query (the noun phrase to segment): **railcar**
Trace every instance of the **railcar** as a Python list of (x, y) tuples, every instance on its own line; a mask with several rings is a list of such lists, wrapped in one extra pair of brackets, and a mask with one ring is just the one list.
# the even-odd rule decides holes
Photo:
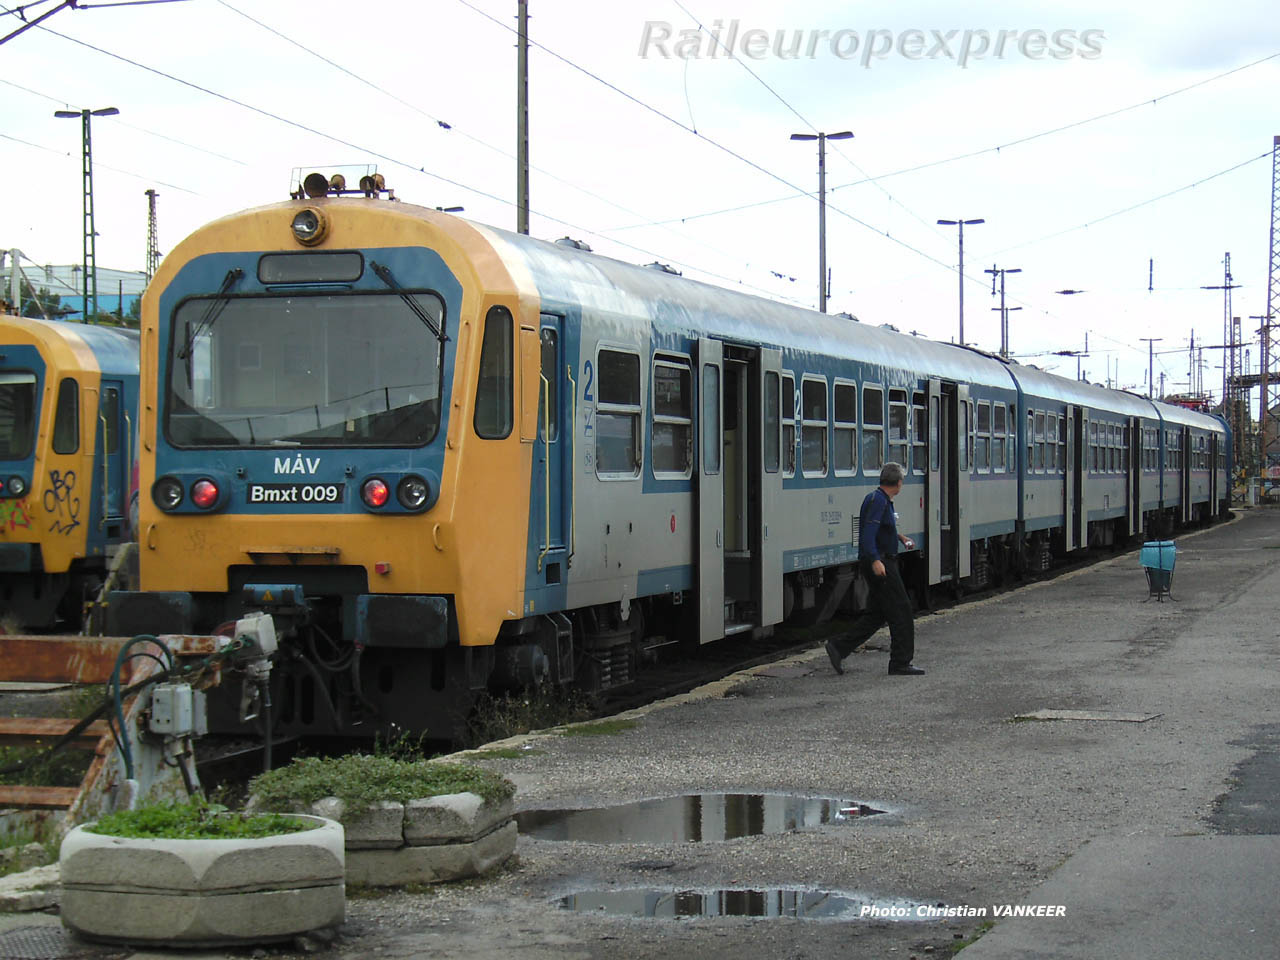
[(11, 629), (42, 629), (61, 621), (79, 627), (83, 601), (100, 586), (110, 560), (130, 536), (127, 520), (128, 484), (138, 400), (139, 340), (137, 331), (6, 315), (0, 318), (0, 615)]
[[(140, 588), (111, 596), (111, 633), (208, 632), (252, 609), (272, 612), (282, 637), (271, 687), (276, 733), (372, 733), (390, 726), (447, 737), (480, 689), (572, 683), (598, 690), (634, 681), (639, 651), (663, 638), (695, 645), (766, 633), (783, 620), (822, 620), (857, 599), (858, 507), (888, 459), (907, 466), (899, 527), (919, 545), (903, 562), (918, 589), (961, 589), (1083, 547), (1141, 533), (1166, 514), (1202, 520), (1223, 510), (1222, 465), (1173, 492), (1162, 438), (1152, 477), (1136, 453), (1142, 424), (1226, 448), (1221, 422), (1003, 361), (997, 357), (690, 281), (658, 265), (638, 266), (591, 254), (576, 243), (538, 241), (390, 199), (317, 196), (245, 211), (203, 227), (168, 255), (143, 299)], [(239, 722), (230, 705), (210, 726), (231, 729)]]

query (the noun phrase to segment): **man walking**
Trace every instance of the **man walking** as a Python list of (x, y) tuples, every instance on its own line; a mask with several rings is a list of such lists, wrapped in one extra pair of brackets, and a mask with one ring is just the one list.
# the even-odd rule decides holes
[(826, 641), (825, 648), (836, 674), (843, 674), (842, 660), (865, 642), (886, 622), (890, 626), (891, 646), (888, 673), (892, 675), (922, 675), (926, 671), (911, 664), (914, 654), (914, 628), (912, 606), (899, 572), (897, 556), (899, 544), (911, 550), (915, 543), (897, 532), (893, 498), (903, 489), (904, 467), (889, 461), (881, 470), (879, 487), (864, 498), (860, 513), (859, 562), (862, 575), (869, 584), (868, 608), (857, 618), (848, 634)]

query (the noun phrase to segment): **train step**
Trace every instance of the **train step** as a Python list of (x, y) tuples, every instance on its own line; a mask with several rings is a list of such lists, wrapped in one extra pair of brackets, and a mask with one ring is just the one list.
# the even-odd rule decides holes
[[(150, 686), (122, 698), (123, 734), (107, 721), (116, 714), (112, 705), (104, 706), (117, 668), (121, 690), (162, 674), (163, 653), (147, 642), (135, 643), (133, 650), (116, 666), (131, 638), (111, 637), (0, 635), (0, 713), (12, 715), (0, 717), (0, 768), (11, 772), (0, 774), (0, 827), (43, 834), (51, 827), (61, 830), (109, 811), (139, 789), (148, 794), (164, 775), (144, 767), (139, 746), (140, 716), (150, 704)], [(212, 637), (161, 637), (175, 657), (208, 656), (217, 648)], [(132, 744), (131, 762), (137, 769), (133, 783), (127, 783), (117, 735), (127, 736)]]

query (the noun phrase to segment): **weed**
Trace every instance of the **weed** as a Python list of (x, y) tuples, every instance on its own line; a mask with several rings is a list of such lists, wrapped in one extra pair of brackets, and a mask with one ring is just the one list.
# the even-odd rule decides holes
[(239, 839), (258, 838), (311, 830), (317, 825), (298, 818), (276, 814), (249, 815), (230, 813), (221, 807), (198, 802), (147, 806), (131, 811), (121, 811), (102, 818), (98, 823), (86, 828), (89, 832), (113, 836), (136, 838), (204, 839)]
[(45, 747), (0, 747), (0, 768), (6, 768), (20, 764), (24, 765), (21, 769), (8, 773), (0, 774), (0, 783), (53, 787), (79, 787), (93, 759), (93, 754), (86, 751), (64, 749), (45, 757)]
[(259, 775), (250, 782), (250, 791), (267, 810), (288, 811), (298, 803), (309, 804), (329, 796), (338, 797), (352, 813), (367, 809), (372, 803), (383, 800), (405, 802), (412, 799), (471, 791), (494, 803), (509, 798), (514, 794), (514, 785), (497, 774), (478, 768), (455, 764), (420, 761), (412, 762), (385, 756), (351, 754), (332, 758), (305, 757), (296, 759), (288, 765)]
[(995, 922), (991, 920), (984, 920), (978, 926), (974, 933), (968, 938), (958, 941), (953, 944), (951, 957), (954, 956), (967, 947), (972, 945), (995, 926)]
[(517, 759), (527, 757), (545, 755), (545, 751), (533, 749), (505, 748), (492, 748), (472, 751), (468, 753), (466, 759), (484, 761), (484, 760)]
[(496, 697), (485, 695), (478, 700), (468, 721), (468, 728), (460, 746), (473, 747), (532, 731), (590, 719), (595, 715), (594, 706), (580, 694), (572, 693), (561, 695), (542, 693)]

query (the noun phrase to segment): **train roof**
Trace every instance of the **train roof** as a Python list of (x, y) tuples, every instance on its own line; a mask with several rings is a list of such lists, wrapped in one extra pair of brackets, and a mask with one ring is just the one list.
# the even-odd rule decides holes
[(603, 316), (646, 317), (660, 328), (677, 329), (694, 338), (707, 330), (709, 320), (721, 338), (768, 345), (799, 353), (856, 356), (862, 361), (887, 367), (927, 371), (942, 378), (1012, 390), (1010, 374), (1000, 361), (988, 355), (862, 322), (711, 285), (655, 269), (489, 227), (482, 227), (497, 247), (505, 247), (525, 263), (544, 302), (553, 308), (556, 301), (581, 305)]
[(29, 336), (44, 342), (56, 340), (71, 344), (78, 340), (89, 347), (96, 360), (101, 373), (137, 377), (139, 370), (140, 333), (135, 329), (0, 314), (0, 343), (4, 340), (3, 330), (7, 327), (26, 331)]

